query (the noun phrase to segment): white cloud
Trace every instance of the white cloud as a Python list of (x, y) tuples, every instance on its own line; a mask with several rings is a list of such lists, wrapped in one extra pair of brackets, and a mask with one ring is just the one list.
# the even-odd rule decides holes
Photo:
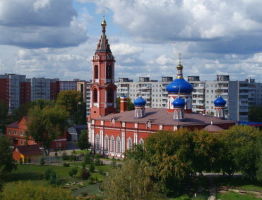
[(87, 38), (85, 26), (83, 23), (83, 19), (87, 19), (82, 16), (78, 16), (76, 11), (73, 7), (72, 2), (74, 0), (59, 0), (61, 1), (53, 0), (1, 0), (0, 5), (0, 44), (12, 45), (27, 48), (36, 48), (51, 47), (58, 48), (78, 45), (85, 41)]

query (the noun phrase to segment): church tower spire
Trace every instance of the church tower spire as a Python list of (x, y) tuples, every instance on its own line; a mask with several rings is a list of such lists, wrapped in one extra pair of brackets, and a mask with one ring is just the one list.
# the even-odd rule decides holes
[(91, 95), (90, 114), (90, 118), (93, 119), (101, 117), (106, 115), (112, 113), (116, 112), (116, 87), (114, 83), (115, 60), (110, 48), (106, 34), (106, 28), (107, 24), (104, 18), (101, 23), (102, 31), (95, 53), (92, 60), (92, 73), (93, 77), (92, 78)]

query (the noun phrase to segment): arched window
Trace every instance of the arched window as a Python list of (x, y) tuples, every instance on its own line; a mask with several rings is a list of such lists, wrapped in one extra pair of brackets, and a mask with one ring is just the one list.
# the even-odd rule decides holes
[(98, 96), (97, 89), (94, 89), (93, 92), (93, 103), (97, 103), (98, 99)]
[(107, 65), (106, 68), (106, 78), (108, 79), (112, 79), (112, 66), (111, 65)]
[(143, 145), (144, 144), (144, 140), (142, 138), (139, 140), (139, 144)]
[(98, 79), (98, 66), (96, 64), (94, 67), (94, 79)]
[(121, 153), (121, 141), (120, 137), (117, 137), (116, 142), (116, 151), (117, 153)]
[(111, 142), (110, 140), (111, 144), (110, 151), (113, 152), (115, 152), (115, 140), (113, 136), (111, 136)]
[(109, 150), (109, 139), (107, 135), (106, 134), (104, 141), (104, 150), (107, 151)]
[(95, 148), (97, 151), (100, 147), (100, 138), (98, 133), (95, 137)]
[(109, 103), (113, 103), (114, 101), (114, 90), (110, 88), (107, 90), (107, 102)]
[(129, 136), (127, 143), (127, 149), (129, 149), (127, 150), (132, 149), (132, 147), (133, 143), (131, 138)]

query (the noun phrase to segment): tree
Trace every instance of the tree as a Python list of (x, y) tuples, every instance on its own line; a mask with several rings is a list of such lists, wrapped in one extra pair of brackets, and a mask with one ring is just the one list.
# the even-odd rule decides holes
[(249, 121), (258, 122), (262, 122), (262, 106), (250, 106), (249, 109), (248, 115)]
[(83, 102), (82, 96), (80, 92), (71, 90), (73, 91), (61, 91), (58, 95), (56, 102), (56, 104), (64, 107), (68, 111), (70, 119), (71, 119), (73, 123), (78, 124), (82, 124), (86, 122), (86, 120), (85, 115), (86, 117), (85, 105)]
[(257, 164), (259, 156), (259, 152), (260, 152), (258, 147), (257, 142), (261, 140), (262, 136), (262, 132), (258, 129), (253, 127), (247, 126), (233, 126), (228, 130), (224, 132), (226, 133), (225, 140), (227, 148), (230, 151), (226, 152), (231, 155), (230, 157), (232, 158), (237, 170), (241, 171), (242, 173), (251, 179), (253, 179), (256, 177), (256, 173), (258, 169)]
[(81, 150), (86, 149), (88, 149), (90, 147), (90, 143), (88, 142), (87, 131), (88, 130), (82, 130), (80, 135), (78, 139), (78, 146)]
[(16, 166), (12, 157), (12, 151), (10, 147), (10, 141), (4, 136), (0, 136), (0, 169), (0, 174), (4, 175), (4, 174), (13, 170)]
[[(129, 97), (128, 99), (127, 97), (127, 109), (128, 111), (133, 110), (134, 110), (134, 105)], [(120, 110), (120, 97), (118, 97), (117, 100), (117, 109), (116, 107), (118, 113)]]
[(41, 200), (45, 199), (52, 200), (74, 200), (74, 199), (69, 191), (58, 187), (50, 186), (45, 186), (33, 183), (34, 182), (17, 182), (19, 183), (15, 183), (10, 186), (8, 186), (4, 187), (1, 198), (1, 200), (18, 200), (16, 199), (23, 200), (27, 200), (31, 199), (36, 200)]
[(50, 150), (51, 142), (59, 136), (63, 135), (68, 125), (67, 118), (68, 120), (68, 114), (63, 107), (57, 106), (49, 106), (42, 108), (39, 106), (34, 106), (29, 112), (28, 118), (29, 118), (28, 122), (28, 126), (27, 135), (31, 136), (34, 140), (42, 145), (45, 150), (45, 152), (48, 156)]
[(35, 106), (39, 106), (42, 109), (47, 106), (53, 106), (54, 104), (54, 102), (49, 100), (45, 100), (39, 99), (40, 100), (32, 101), (33, 102), (28, 102), (22, 105), (18, 108), (13, 111), (11, 117), (12, 121), (16, 121), (21, 119), (22, 117), (27, 116), (30, 109)]
[(158, 188), (156, 184), (152, 181), (151, 177), (152, 171), (151, 167), (144, 162), (138, 162), (134, 160), (126, 160), (120, 168), (113, 169), (109, 174), (109, 175), (102, 184), (102, 188), (104, 191), (107, 200), (126, 200), (130, 199), (135, 200), (148, 200), (159, 199)]
[(6, 122), (6, 120), (8, 112), (8, 107), (4, 102), (0, 101), (0, 133), (1, 135), (1, 131), (5, 131), (3, 129)]
[(14, 169), (15, 169), (16, 166), (12, 157), (12, 152), (10, 146), (11, 145), (8, 139), (4, 136), (0, 136), (0, 192), (5, 176)]

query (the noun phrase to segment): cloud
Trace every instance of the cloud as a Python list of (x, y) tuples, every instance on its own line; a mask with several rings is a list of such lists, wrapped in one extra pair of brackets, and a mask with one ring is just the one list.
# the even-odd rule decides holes
[[(78, 0), (96, 3), (99, 8), (103, 7), (112, 10), (114, 22), (120, 25), (136, 38), (145, 42), (158, 43), (177, 41), (189, 41), (193, 43), (197, 41), (207, 41), (202, 43), (205, 46), (200, 50), (212, 52), (240, 53), (262, 51), (262, 46), (258, 44), (262, 37), (262, 15), (259, 8), (262, 6), (262, 0), (256, 0), (249, 1), (245, 0), (234, 1), (222, 0), (159, 0), (132, 0), (128, 1), (118, 0)], [(199, 42), (194, 45), (200, 45)], [(251, 37), (252, 40), (250, 44)]]
[(72, 0), (0, 0), (0, 44), (17, 46), (25, 48), (42, 48), (47, 47), (58, 48), (78, 45), (87, 40), (86, 29), (82, 21), (83, 17), (77, 15), (77, 13), (72, 4)]

